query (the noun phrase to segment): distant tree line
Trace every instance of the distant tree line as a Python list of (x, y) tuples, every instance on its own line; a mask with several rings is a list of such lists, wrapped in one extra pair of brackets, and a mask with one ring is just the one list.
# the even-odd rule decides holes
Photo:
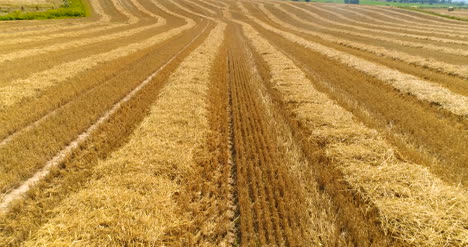
[(344, 3), (347, 4), (359, 4), (359, 0), (344, 0)]

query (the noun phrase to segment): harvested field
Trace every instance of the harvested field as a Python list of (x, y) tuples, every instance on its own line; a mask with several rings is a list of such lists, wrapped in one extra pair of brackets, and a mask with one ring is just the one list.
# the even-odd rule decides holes
[(322, 4), (263, 0), (249, 1), (193, 0), (89, 0), (93, 16), (72, 20), (16, 21), (0, 23), (0, 85), (0, 246), (464, 246), (468, 245), (468, 91), (468, 23), (401, 9), (371, 6)]
[(458, 8), (453, 11), (448, 11), (448, 9), (446, 8), (432, 8), (428, 10), (428, 11), (440, 14), (452, 16), (464, 18), (468, 19), (468, 9), (458, 9)]

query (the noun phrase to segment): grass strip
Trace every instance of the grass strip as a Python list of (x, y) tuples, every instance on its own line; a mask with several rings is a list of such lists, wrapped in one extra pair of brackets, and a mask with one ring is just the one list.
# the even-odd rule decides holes
[(23, 20), (46, 19), (57, 19), (78, 17), (82, 17), (89, 16), (90, 12), (87, 3), (82, 0), (78, 0), (74, 1), (70, 1), (69, 3), (65, 3), (61, 7), (57, 9), (53, 9), (45, 11), (37, 12), (29, 12), (15, 11), (9, 14), (0, 17), (0, 21), (3, 20)]

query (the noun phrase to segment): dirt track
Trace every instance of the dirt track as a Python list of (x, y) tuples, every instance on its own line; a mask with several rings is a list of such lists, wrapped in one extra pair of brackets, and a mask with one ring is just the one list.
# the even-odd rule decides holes
[(68, 245), (73, 242), (83, 246), (144, 245), (341, 246), (441, 246), (462, 246), (468, 243), (468, 196), (466, 192), (468, 181), (468, 97), (468, 23), (396, 9), (379, 7), (297, 3), (278, 1), (160, 0), (89, 0), (95, 15), (81, 19), (0, 23), (0, 37), (6, 41), (0, 45), (0, 194), (2, 214), (0, 218), (0, 245)]

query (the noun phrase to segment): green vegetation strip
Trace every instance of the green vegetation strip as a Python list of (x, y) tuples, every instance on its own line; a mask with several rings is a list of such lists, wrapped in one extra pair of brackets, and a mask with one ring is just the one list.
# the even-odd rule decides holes
[(88, 16), (89, 12), (88, 7), (84, 0), (75, 0), (71, 1), (64, 1), (64, 4), (60, 8), (39, 12), (29, 12), (25, 13), (20, 11), (16, 11), (12, 13), (6, 15), (0, 16), (0, 20), (22, 20), (45, 19), (54, 19), (76, 17), (81, 17)]

